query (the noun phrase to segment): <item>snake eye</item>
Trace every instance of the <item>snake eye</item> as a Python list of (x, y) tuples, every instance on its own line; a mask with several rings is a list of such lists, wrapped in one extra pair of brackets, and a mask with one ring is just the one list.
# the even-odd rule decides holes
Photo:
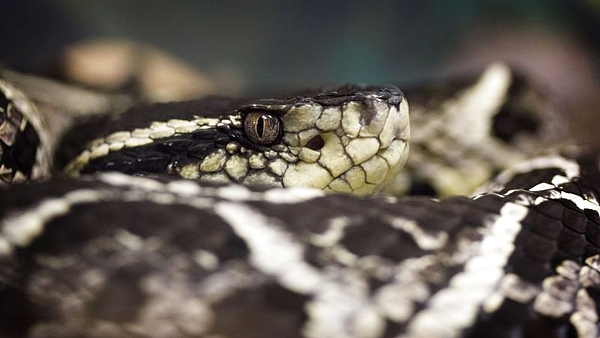
[(252, 112), (247, 114), (244, 120), (244, 130), (249, 139), (255, 143), (262, 145), (268, 145), (274, 142), (279, 136), (281, 132), (281, 121), (276, 117), (266, 113)]

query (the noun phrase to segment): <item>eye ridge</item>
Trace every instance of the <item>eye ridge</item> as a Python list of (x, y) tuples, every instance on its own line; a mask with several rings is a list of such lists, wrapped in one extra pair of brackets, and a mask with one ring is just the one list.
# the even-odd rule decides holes
[(244, 130), (247, 137), (254, 143), (261, 145), (269, 145), (275, 142), (281, 134), (282, 124), (280, 120), (274, 115), (264, 112), (249, 112), (244, 119)]

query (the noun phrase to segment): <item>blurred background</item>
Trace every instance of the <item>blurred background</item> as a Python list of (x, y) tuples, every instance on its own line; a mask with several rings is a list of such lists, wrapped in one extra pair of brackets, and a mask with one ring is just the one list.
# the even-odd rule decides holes
[[(581, 142), (596, 142), (596, 126), (600, 121), (597, 111), (600, 101), (600, 0), (509, 0), (341, 1), (186, 1), (114, 0), (92, 1), (70, 0), (0, 0), (0, 66), (49, 75), (55, 71), (57, 56), (63, 55), (66, 48), (93, 39), (120, 39), (154, 47), (184, 62), (185, 66), (195, 69), (210, 85), (210, 91), (237, 95), (268, 90), (300, 88), (345, 82), (379, 84), (391, 82), (404, 85), (450, 74), (479, 71), (492, 61), (505, 61), (548, 89), (564, 106), (565, 114), (576, 116)], [(109, 63), (107, 58), (100, 60), (113, 70), (119, 68)]]

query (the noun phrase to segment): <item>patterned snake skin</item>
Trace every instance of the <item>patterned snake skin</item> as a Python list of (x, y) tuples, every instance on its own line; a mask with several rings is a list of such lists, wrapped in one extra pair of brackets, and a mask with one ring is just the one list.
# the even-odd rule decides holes
[[(600, 169), (597, 155), (580, 153), (565, 157), (549, 154), (512, 166), (490, 183), (485, 191), (471, 198), (463, 196), (438, 198), (380, 195), (361, 197), (299, 187), (289, 189), (203, 183), (164, 176), (136, 177), (114, 172), (85, 175), (78, 178), (58, 177), (42, 182), (6, 186), (0, 197), (0, 336), (14, 337), (597, 337), (600, 276)], [(20, 176), (27, 177), (34, 166), (31, 156), (20, 162), (3, 161), (13, 183)], [(25, 132), (28, 126), (3, 107), (7, 122)], [(437, 148), (416, 142), (416, 153), (423, 157)], [(500, 152), (513, 140), (514, 133), (504, 136), (505, 144), (485, 143)], [(3, 154), (15, 154), (16, 145), (1, 138)], [(431, 182), (430, 190), (446, 186), (443, 182)], [(427, 176), (413, 173), (420, 186)], [(515, 157), (527, 156), (526, 146)], [(409, 171), (419, 165), (408, 161)], [(467, 152), (478, 153), (476, 146)]]

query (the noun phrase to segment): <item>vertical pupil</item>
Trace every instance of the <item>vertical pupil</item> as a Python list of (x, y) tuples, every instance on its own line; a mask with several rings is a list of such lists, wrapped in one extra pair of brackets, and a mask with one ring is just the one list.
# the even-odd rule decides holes
[(262, 138), (263, 136), (265, 125), (265, 119), (267, 119), (263, 116), (260, 116), (257, 122), (256, 128), (256, 132), (259, 138)]

